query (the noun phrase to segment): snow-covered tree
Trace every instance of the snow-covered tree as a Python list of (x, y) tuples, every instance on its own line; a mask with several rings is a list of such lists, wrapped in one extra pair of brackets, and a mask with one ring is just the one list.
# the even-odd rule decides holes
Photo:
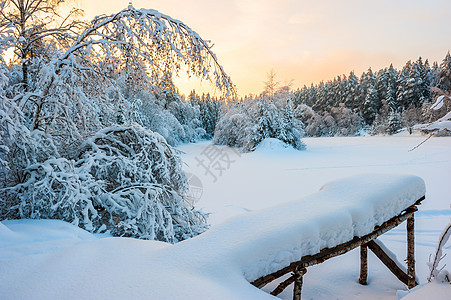
[(448, 91), (451, 90), (451, 55), (449, 51), (448, 51), (444, 59), (440, 65), (440, 68), (437, 75), (438, 79), (438, 83), (437, 87), (442, 90)]
[[(113, 15), (97, 17), (88, 23), (69, 18), (57, 23), (57, 7), (64, 1), (13, 0), (0, 2), (0, 51), (16, 49), (16, 65), (11, 68), (20, 70), (22, 75), (4, 85), (3, 72), (0, 77), (2, 102), (0, 106), (1, 160), (0, 218), (38, 217), (43, 218), (59, 218), (76, 223), (89, 230), (109, 229), (114, 234), (144, 238), (153, 238), (173, 242), (195, 235), (205, 229), (205, 215), (184, 205), (187, 183), (177, 153), (161, 136), (131, 122), (136, 121), (143, 125), (167, 132), (167, 139), (174, 137), (174, 145), (183, 138), (202, 135), (204, 131), (193, 119), (184, 123), (190, 116), (199, 116), (195, 108), (178, 98), (164, 106), (152, 92), (160, 95), (171, 81), (169, 77), (180, 71), (185, 64), (189, 74), (213, 81), (224, 92), (233, 92), (232, 84), (207, 42), (183, 23), (155, 10), (137, 9), (131, 6)], [(199, 128), (201, 132), (191, 132), (193, 128)]]
[[(300, 150), (306, 148), (301, 139), (304, 133), (302, 122), (294, 117), (294, 111), (291, 102), (292, 93), (286, 88), (283, 87), (270, 95), (267, 91), (271, 89), (267, 87), (266, 92), (255, 98), (246, 99), (245, 101), (229, 103), (225, 108), (226, 112), (221, 117), (217, 124), (214, 139), (215, 143), (238, 147), (245, 151), (253, 151), (264, 139), (271, 138), (278, 139), (295, 148)], [(270, 83), (274, 81), (273, 77), (269, 79)]]
[(294, 117), (294, 111), (290, 100), (288, 100), (286, 104), (283, 108), (280, 114), (280, 126), (279, 133), (277, 138), (285, 143), (285, 144), (294, 146), (293, 148), (300, 150), (305, 148), (305, 144), (301, 143), (301, 138), (304, 134), (303, 129), (303, 124), (299, 120)]
[(362, 111), (362, 116), (367, 124), (370, 125), (372, 124), (376, 116), (377, 112), (377, 102), (378, 96), (376, 88), (370, 86), (367, 91), (364, 103), (363, 103), (361, 111)]
[[(61, 43), (51, 60), (40, 56), (39, 79), (35, 87), (29, 87), (18, 99), (24, 108), (32, 128), (54, 133), (57, 143), (64, 147), (63, 143), (70, 144), (83, 141), (83, 137), (106, 125), (111, 125), (108, 121), (115, 118), (124, 121), (129, 120), (129, 104), (116, 87), (114, 75), (123, 70), (138, 70), (128, 67), (132, 64), (136, 66), (145, 66), (148, 75), (142, 79), (157, 82), (171, 72), (177, 72), (184, 63), (191, 74), (214, 81), (219, 88), (229, 91), (233, 90), (230, 80), (218, 63), (207, 42), (183, 23), (170, 17), (153, 10), (136, 9), (130, 6), (115, 15), (97, 17), (77, 32), (73, 33), (73, 39), (65, 39), (65, 44)], [(54, 11), (46, 10), (34, 17), (42, 21), (54, 15)], [(110, 113), (113, 118), (104, 118), (99, 121), (93, 113), (100, 111), (106, 116)], [(46, 37), (41, 37), (42, 43), (47, 43)], [(9, 12), (6, 7), (2, 10)], [(116, 110), (120, 108), (118, 115)]]
[(0, 14), (1, 17), (0, 26), (7, 30), (7, 35), (3, 41), (8, 43), (3, 43), (1, 50), (13, 49), (18, 62), (22, 68), (22, 76), (21, 81), (22, 87), (25, 91), (29, 91), (29, 84), (37, 78), (30, 78), (30, 74), (35, 63), (43, 58), (48, 60), (57, 52), (58, 44), (67, 47), (69, 42), (73, 42), (76, 36), (74, 33), (81, 29), (85, 24), (76, 18), (82, 15), (82, 11), (74, 8), (65, 16), (61, 15), (60, 9), (65, 0), (8, 0), (1, 1)]
[(204, 213), (185, 206), (184, 201), (189, 190), (180, 158), (161, 136), (137, 125), (115, 126), (103, 129), (86, 141), (78, 150), (75, 160), (69, 160), (65, 158), (50, 158), (41, 163), (36, 163), (28, 166), (25, 171), (26, 179), (23, 183), (10, 188), (8, 192), (14, 193), (19, 201), (13, 206), (9, 207), (9, 216), (25, 218), (46, 218), (66, 220), (90, 231), (108, 231), (114, 235), (166, 241), (173, 243), (197, 235), (206, 229)]
[(252, 121), (247, 110), (247, 105), (244, 103), (238, 103), (233, 101), (223, 108), (225, 109), (216, 126), (213, 140), (215, 144), (226, 145), (233, 147), (244, 148), (246, 147), (248, 140), (249, 129), (252, 125)]

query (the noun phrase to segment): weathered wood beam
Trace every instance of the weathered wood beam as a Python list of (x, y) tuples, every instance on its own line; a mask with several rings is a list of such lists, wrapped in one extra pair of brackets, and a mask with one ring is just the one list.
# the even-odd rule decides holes
[(368, 263), (367, 265), (367, 243), (362, 243), (360, 247), (360, 270), (359, 283), (363, 285), (367, 285)]
[(289, 285), (295, 281), (295, 277), (292, 275), (278, 285), (270, 294), (274, 296), (276, 296), (283, 292)]
[(371, 233), (361, 237), (355, 237), (349, 241), (331, 248), (324, 248), (318, 254), (304, 256), (298, 261), (292, 263), (288, 266), (277, 271), (259, 278), (252, 282), (254, 286), (261, 288), (276, 279), (290, 272), (294, 272), (295, 268), (299, 266), (306, 267), (321, 263), (328, 259), (332, 258), (345, 253), (359, 246), (363, 243), (366, 243), (373, 240), (379, 236), (399, 225), (411, 216), (418, 210), (416, 206), (422, 203), (420, 202), (426, 198), (423, 196), (413, 205), (406, 209), (399, 215), (392, 218), (379, 226), (375, 226), (374, 231)]
[(414, 287), (418, 284), (415, 279), (415, 270), (414, 239), (414, 215), (412, 214), (407, 220), (407, 270), (408, 280), (407, 285), (409, 289), (410, 289)]
[[(398, 266), (395, 261), (392, 260), (375, 241), (371, 241), (367, 243), (368, 247), (381, 261), (400, 281), (407, 285), (408, 285), (409, 276), (407, 275), (405, 271), (398, 267)], [(413, 276), (414, 280), (415, 282), (415, 276)]]
[(303, 282), (303, 276), (307, 271), (307, 269), (303, 266), (297, 266), (295, 269), (295, 270), (293, 275), (294, 279), (293, 300), (301, 300), (301, 294)]

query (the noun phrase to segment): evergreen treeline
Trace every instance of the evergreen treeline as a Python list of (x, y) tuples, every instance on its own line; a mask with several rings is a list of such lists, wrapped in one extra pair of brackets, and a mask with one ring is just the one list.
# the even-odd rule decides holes
[[(316, 130), (306, 130), (306, 134), (315, 136), (328, 135), (334, 135), (338, 132), (324, 126), (325, 130), (320, 130), (321, 125), (317, 118), (322, 118), (326, 124), (326, 119), (333, 114), (337, 108), (347, 108), (362, 118), (362, 125), (375, 134), (385, 133), (392, 134), (403, 126), (409, 127), (419, 123), (432, 121), (427, 111), (434, 96), (433, 87), (443, 90), (450, 90), (451, 57), (449, 51), (441, 64), (434, 63), (430, 65), (428, 60), (423, 61), (421, 57), (415, 62), (408, 61), (402, 69), (398, 70), (391, 65), (374, 73), (371, 68), (358, 77), (351, 71), (348, 76), (338, 76), (334, 80), (304, 87), (295, 92), (294, 102), (297, 107), (307, 106), (317, 115), (312, 122), (317, 122)], [(308, 120), (304, 116), (305, 125), (309, 126)]]
[(409, 61), (401, 70), (394, 69), (393, 65), (375, 72), (370, 69), (359, 78), (352, 72), (347, 76), (339, 76), (332, 81), (324, 82), (292, 92), (289, 86), (282, 86), (276, 81), (274, 72), (268, 73), (268, 80), (265, 84), (265, 89), (259, 96), (248, 96), (239, 100), (230, 101), (223, 106), (222, 113), (215, 131), (214, 143), (238, 147), (251, 152), (264, 138), (277, 138), (297, 149), (304, 147), (300, 139), (303, 135), (310, 136), (354, 136), (364, 133), (377, 134), (393, 134), (403, 127), (411, 128), (417, 124), (430, 122), (444, 116), (448, 110), (447, 105), (437, 110), (430, 110), (431, 103), (439, 94), (451, 90), (451, 57), (449, 51), (441, 64), (429, 64), (428, 60), (424, 61), (420, 58), (414, 62)]

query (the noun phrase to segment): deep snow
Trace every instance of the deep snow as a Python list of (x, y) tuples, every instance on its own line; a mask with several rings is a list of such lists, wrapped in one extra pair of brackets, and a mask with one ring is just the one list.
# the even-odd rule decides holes
[[(279, 151), (272, 144), (270, 151), (261, 146), (255, 153), (240, 154), (226, 147), (209, 148), (218, 151), (222, 166), (207, 170), (196, 162), (206, 154), (205, 149), (212, 146), (207, 142), (179, 147), (184, 153), (185, 169), (199, 178), (201, 191), (194, 200), (197, 206), (212, 213), (210, 220), (215, 226), (230, 217), (303, 197), (317, 191), (325, 182), (352, 175), (371, 172), (384, 173), (408, 173), (417, 175), (426, 180), (427, 197), (417, 214), (416, 233), (417, 257), (417, 275), (423, 283), (427, 275), (426, 259), (434, 250), (438, 236), (451, 215), (447, 195), (451, 194), (451, 188), (448, 183), (451, 176), (451, 138), (433, 138), (413, 152), (407, 152), (425, 137), (360, 137), (355, 138), (332, 138), (304, 139), (308, 150), (300, 151), (284, 148)], [(198, 299), (226, 298), (233, 299), (270, 298), (267, 294), (262, 293), (248, 284), (232, 267), (222, 273), (213, 265), (198, 269), (194, 277), (191, 271), (193, 267), (183, 257), (189, 257), (196, 261), (206, 261), (210, 255), (184, 245), (189, 245), (189, 241), (180, 243), (176, 248), (163, 243), (122, 238), (108, 238), (92, 235), (65, 223), (56, 221), (7, 221), (0, 225), (0, 294), (7, 299), (28, 298), (89, 298), (94, 299), (137, 298), (167, 299), (176, 297), (179, 290), (194, 289), (198, 291)], [(369, 255), (369, 286), (362, 286), (357, 283), (359, 261), (357, 250), (310, 268), (304, 279), (303, 299), (395, 299), (396, 290), (405, 288), (373, 255)], [(397, 228), (382, 236), (383, 243), (402, 260), (405, 255), (405, 229)], [(281, 294), (282, 298), (291, 299), (290, 289)], [(226, 282), (234, 286), (232, 290), (220, 282)], [(160, 281), (162, 277), (169, 277), (172, 281)]]

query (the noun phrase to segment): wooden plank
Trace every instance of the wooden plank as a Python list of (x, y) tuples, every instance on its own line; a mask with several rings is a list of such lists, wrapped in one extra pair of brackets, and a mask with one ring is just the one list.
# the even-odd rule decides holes
[(307, 271), (305, 267), (303, 266), (299, 266), (297, 267), (296, 267), (293, 275), (294, 279), (293, 299), (294, 300), (301, 300), (301, 294), (303, 282), (303, 276)]
[(363, 243), (365, 244), (361, 244), (360, 249), (360, 270), (359, 283), (363, 285), (367, 285), (367, 275), (368, 271), (367, 256), (367, 243)]
[(414, 215), (412, 214), (407, 220), (407, 268), (408, 282), (407, 284), (409, 289), (411, 289), (417, 285), (418, 285), (418, 282), (416, 282), (415, 270), (415, 266), (414, 243)]
[(376, 226), (373, 232), (361, 237), (355, 237), (349, 241), (331, 248), (324, 248), (318, 254), (304, 256), (298, 261), (292, 263), (288, 266), (270, 274), (261, 277), (252, 282), (254, 286), (261, 288), (276, 279), (290, 272), (294, 272), (295, 268), (299, 266), (303, 266), (306, 267), (321, 263), (328, 259), (332, 258), (345, 253), (359, 246), (363, 243), (366, 243), (374, 239), (397, 226), (406, 220), (418, 210), (416, 206), (422, 203), (420, 202), (426, 198), (423, 196), (413, 205), (406, 209), (399, 215), (392, 218), (379, 226)]
[[(367, 244), (369, 249), (376, 255), (399, 280), (405, 284), (408, 285), (409, 276), (405, 272), (405, 271), (398, 267), (398, 266), (383, 250), (375, 241), (369, 241)], [(415, 275), (413, 278), (414, 278), (415, 281)]]
[(270, 294), (274, 296), (276, 296), (283, 292), (289, 285), (295, 281), (295, 278), (292, 274), (291, 276), (279, 284)]

